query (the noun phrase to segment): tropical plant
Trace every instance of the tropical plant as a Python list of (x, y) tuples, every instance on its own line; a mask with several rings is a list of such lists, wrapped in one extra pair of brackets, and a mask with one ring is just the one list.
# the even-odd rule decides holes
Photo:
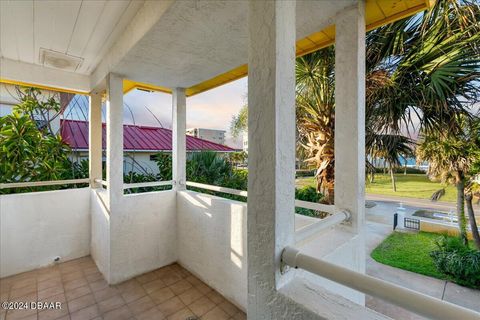
[(239, 137), (241, 133), (246, 132), (248, 127), (248, 107), (245, 103), (241, 108), (237, 115), (233, 116), (231, 121), (230, 128), (231, 135), (235, 138)]
[[(465, 189), (473, 164), (480, 160), (480, 119), (476, 118), (474, 122), (467, 118), (464, 118), (459, 121), (458, 127), (463, 131), (456, 130), (454, 134), (449, 132), (430, 134), (424, 134), (417, 149), (417, 159), (420, 161), (429, 161), (429, 168), (427, 174), (433, 179), (441, 180), (442, 182), (455, 184), (457, 191), (457, 213), (461, 239), (464, 243), (468, 243), (466, 227), (467, 223), (465, 213)], [(476, 233), (475, 239), (479, 237), (472, 208), (472, 214), (469, 218), (472, 225), (472, 233)]]
[[(14, 107), (12, 113), (0, 118), (0, 182), (7, 183), (33, 181), (58, 180), (70, 178), (76, 174), (68, 157), (70, 150), (69, 146), (64, 142), (59, 134), (53, 133), (50, 123), (51, 118), (47, 118), (46, 113), (58, 112), (61, 106), (53, 97), (42, 102), (38, 89), (30, 88), (24, 88), (19, 104)], [(33, 188), (26, 188), (21, 191), (31, 191)], [(14, 189), (4, 192), (16, 192)]]
[(384, 159), (389, 168), (389, 172), (391, 177), (393, 191), (396, 192), (395, 169), (401, 166), (401, 158), (405, 159), (413, 155), (413, 149), (414, 141), (408, 137), (398, 134), (375, 134), (371, 133), (366, 138), (366, 152), (373, 158), (379, 158)]
[(438, 270), (452, 278), (456, 282), (460, 284), (475, 288), (480, 288), (480, 251), (471, 249), (467, 246), (458, 238), (454, 238), (442, 237), (436, 244), (438, 249), (431, 252), (431, 256)]
[(333, 203), (334, 197), (334, 116), (335, 109), (334, 104), (334, 75), (335, 53), (334, 48), (330, 47), (296, 59), (296, 94), (297, 140), (299, 148), (305, 153), (305, 160), (308, 164), (316, 169), (317, 191), (324, 195), (323, 202)]

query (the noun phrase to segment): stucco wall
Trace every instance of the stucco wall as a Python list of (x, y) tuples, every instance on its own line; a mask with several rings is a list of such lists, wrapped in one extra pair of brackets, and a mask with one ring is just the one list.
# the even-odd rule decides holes
[(138, 275), (172, 263), (177, 260), (176, 247), (177, 235), (175, 202), (176, 196), (174, 190), (128, 195), (121, 198), (121, 203), (117, 212), (113, 211), (110, 216), (110, 248), (111, 252), (110, 271), (110, 283), (118, 283)]
[(90, 215), (89, 204), (90, 190), (86, 188), (65, 190), (18, 194), (0, 196), (0, 228), (1, 232), (0, 251), (0, 277), (3, 277), (30, 270), (51, 264), (56, 256), (61, 256), (61, 262), (88, 255), (90, 251)]
[(246, 250), (247, 246), (246, 237), (247, 232), (246, 225), (247, 209), (245, 203), (230, 200), (190, 191), (182, 191), (177, 193), (177, 207), (178, 221), (177, 225), (178, 235), (178, 262), (215, 289), (239, 307), (245, 310), (247, 303), (247, 271)]
[(91, 255), (100, 271), (108, 281), (110, 278), (110, 217), (106, 205), (106, 192), (102, 189), (91, 189), (90, 207), (91, 211)]

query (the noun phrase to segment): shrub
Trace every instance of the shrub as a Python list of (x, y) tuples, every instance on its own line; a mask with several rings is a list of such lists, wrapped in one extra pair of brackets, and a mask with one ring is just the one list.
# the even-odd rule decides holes
[(437, 269), (450, 277), (459, 284), (474, 288), (480, 288), (480, 251), (474, 250), (463, 244), (460, 238), (450, 238), (445, 236), (439, 239), (436, 244), (438, 248), (437, 250), (431, 252), (431, 256)]
[(302, 169), (298, 169), (300, 170), (296, 170), (296, 178), (303, 177), (314, 177), (315, 175), (316, 170)]
[[(295, 198), (299, 200), (311, 202), (319, 202), (323, 197), (323, 195), (317, 192), (315, 187), (311, 186), (305, 186), (303, 187), (295, 190)], [(296, 207), (295, 212), (302, 215), (315, 217), (324, 216), (324, 214), (315, 210), (308, 209)]]

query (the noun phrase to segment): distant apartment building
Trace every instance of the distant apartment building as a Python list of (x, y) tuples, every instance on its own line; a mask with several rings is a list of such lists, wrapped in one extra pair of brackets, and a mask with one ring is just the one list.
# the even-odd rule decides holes
[(223, 130), (210, 129), (200, 128), (189, 128), (191, 129), (187, 129), (186, 134), (191, 136), (209, 141), (220, 144), (224, 145), (225, 143), (225, 133), (227, 133)]

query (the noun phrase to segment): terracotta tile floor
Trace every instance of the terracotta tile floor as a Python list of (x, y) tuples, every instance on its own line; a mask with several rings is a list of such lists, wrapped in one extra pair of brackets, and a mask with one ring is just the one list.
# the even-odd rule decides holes
[(0, 320), (12, 320), (16, 319), (29, 320), (33, 319), (44, 320), (78, 320), (82, 319), (109, 320), (136, 319), (140, 320), (155, 319), (179, 320), (192, 319), (220, 320), (227, 319), (246, 319), (245, 314), (207, 285), (177, 264), (173, 264), (142, 275), (115, 286), (109, 286), (100, 273), (90, 256), (79, 259), (1, 279), (0, 284), (1, 301), (24, 301), (61, 302), (61, 309), (41, 310), (10, 310), (0, 309)]

